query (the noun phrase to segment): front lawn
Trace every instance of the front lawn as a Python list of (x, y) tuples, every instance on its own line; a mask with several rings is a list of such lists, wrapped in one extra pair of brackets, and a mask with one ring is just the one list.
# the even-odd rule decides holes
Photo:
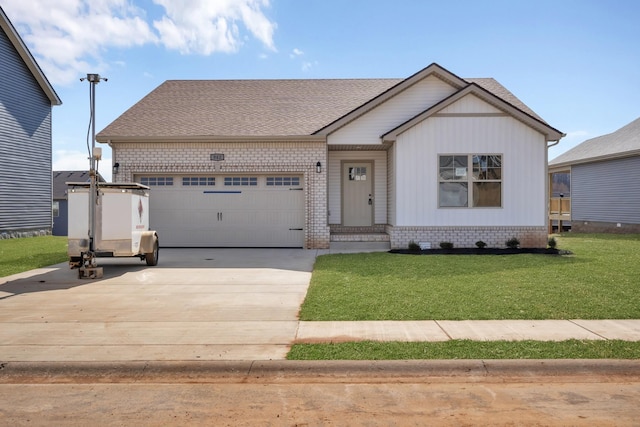
[(559, 342), (541, 341), (484, 341), (454, 340), (442, 342), (379, 342), (371, 341), (319, 344), (299, 344), (293, 346), (287, 357), (290, 360), (408, 360), (431, 359), (640, 359), (640, 342), (633, 342), (617, 340), (573, 340)]
[(375, 320), (552, 319), (640, 319), (640, 235), (596, 235), (564, 234), (557, 238), (558, 248), (571, 251), (573, 255), (565, 256), (532, 254), (510, 255), (407, 255), (383, 253), (327, 255), (317, 258), (310, 287), (300, 313), (301, 320)]
[(67, 253), (67, 236), (43, 236), (41, 237), (33, 237), (10, 239), (0, 239), (0, 277), (3, 277), (37, 268), (44, 267), (59, 263), (68, 260)]

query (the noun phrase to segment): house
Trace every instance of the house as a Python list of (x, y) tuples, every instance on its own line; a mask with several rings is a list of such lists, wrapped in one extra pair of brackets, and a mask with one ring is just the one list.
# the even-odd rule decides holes
[(479, 240), (501, 248), (510, 237), (517, 237), (525, 247), (545, 247), (547, 240), (547, 144), (563, 136), (492, 78), (464, 79), (434, 63), (405, 79), (212, 80), (164, 82), (96, 135), (98, 141), (111, 146), (114, 165), (119, 166), (114, 181), (134, 181), (151, 186), (150, 221), (163, 246), (216, 247), (289, 247), (326, 248), (341, 245), (378, 245), (405, 249), (411, 240), (435, 246), (445, 240), (459, 247), (472, 247)]
[(554, 177), (558, 175), (570, 177), (570, 193), (563, 198), (570, 201), (563, 209), (571, 222), (571, 229), (575, 232), (605, 232), (640, 233), (640, 149), (640, 117), (615, 132), (587, 140), (549, 162), (549, 173)]
[(51, 119), (53, 106), (60, 105), (61, 101), (1, 7), (0, 8), (0, 234), (2, 238), (34, 235), (51, 233), (52, 225), (52, 142)]
[[(58, 236), (68, 236), (68, 196), (67, 192), (68, 188), (67, 182), (89, 182), (90, 178), (89, 171), (53, 171), (53, 204), (52, 208), (53, 216), (53, 225), (52, 234)], [(97, 178), (98, 182), (105, 182), (104, 178), (98, 173)]]

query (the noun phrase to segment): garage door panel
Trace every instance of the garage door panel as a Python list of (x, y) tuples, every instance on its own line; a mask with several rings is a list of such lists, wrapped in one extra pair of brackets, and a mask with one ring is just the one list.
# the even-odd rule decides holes
[[(215, 176), (215, 185), (193, 185), (198, 180), (190, 179), (191, 185), (183, 185), (183, 176), (173, 176), (173, 185), (152, 186), (150, 200), (150, 221), (153, 228), (158, 231), (162, 246), (211, 247), (302, 247), (304, 243), (304, 191), (291, 190), (292, 185), (266, 186), (266, 176), (252, 176), (254, 185), (225, 185), (225, 176)], [(297, 183), (302, 182), (302, 177), (297, 177)], [(279, 180), (289, 183), (291, 179)], [(297, 184), (296, 189), (303, 188)]]

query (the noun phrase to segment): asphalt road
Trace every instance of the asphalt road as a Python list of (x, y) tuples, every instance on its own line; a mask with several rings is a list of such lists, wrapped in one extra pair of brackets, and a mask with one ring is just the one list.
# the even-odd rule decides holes
[(383, 362), (286, 362), (278, 361), (217, 364), (186, 364), (182, 363), (110, 365), (64, 365), (36, 368), (27, 364), (5, 364), (0, 373), (0, 425), (29, 426), (62, 425), (66, 426), (137, 425), (150, 426), (185, 425), (274, 426), (400, 426), (415, 425), (636, 426), (640, 424), (640, 371), (636, 362), (625, 361), (437, 361)]

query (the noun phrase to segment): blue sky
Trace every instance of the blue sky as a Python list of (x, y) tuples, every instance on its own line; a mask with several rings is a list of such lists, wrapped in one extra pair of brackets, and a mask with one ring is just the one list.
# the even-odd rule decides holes
[[(88, 73), (98, 73), (109, 79), (96, 87), (97, 128), (98, 132), (166, 79), (231, 79), (408, 77), (434, 61), (460, 77), (494, 77), (554, 127), (568, 134), (559, 145), (550, 149), (550, 160), (588, 138), (610, 133), (640, 116), (640, 2), (629, 0), (540, 0), (536, 1), (498, 0), (473, 1), (383, 0), (67, 0), (1, 0), (3, 8), (62, 99), (63, 105), (53, 109), (53, 170), (88, 169), (86, 133), (89, 119), (89, 84), (78, 80)], [(102, 174), (110, 179), (110, 150), (103, 146)]]

